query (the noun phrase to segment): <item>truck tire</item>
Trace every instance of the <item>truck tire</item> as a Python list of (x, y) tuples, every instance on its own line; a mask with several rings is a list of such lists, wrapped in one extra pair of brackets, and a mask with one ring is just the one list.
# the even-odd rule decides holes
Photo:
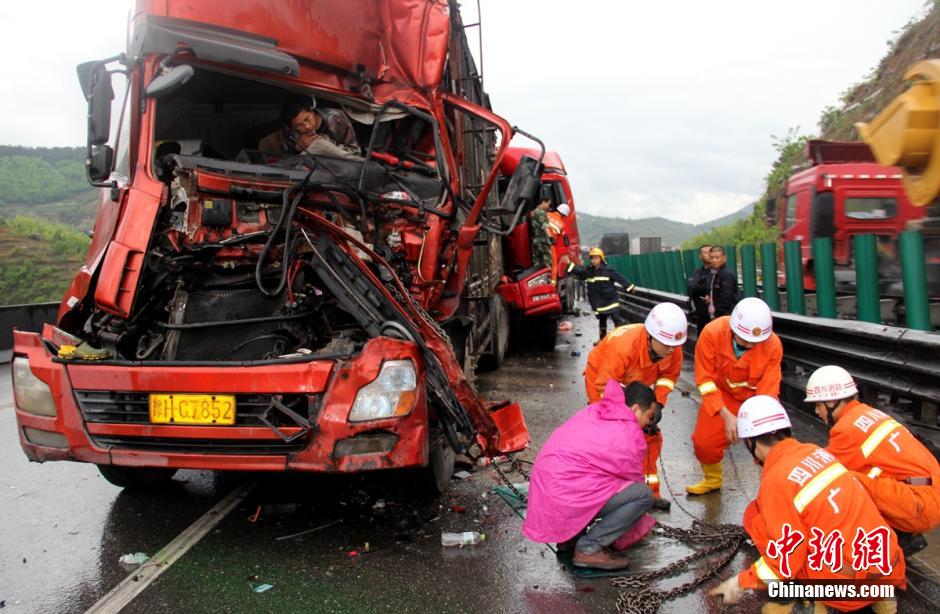
[(176, 469), (157, 469), (108, 465), (96, 465), (100, 473), (109, 483), (129, 491), (143, 491), (156, 490), (168, 485), (177, 471)]
[(557, 343), (558, 329), (558, 318), (547, 317), (543, 317), (532, 327), (536, 333), (536, 348), (541, 351), (549, 352), (553, 351)]
[(482, 356), (478, 367), (487, 370), (494, 370), (501, 367), (509, 347), (511, 331), (510, 313), (504, 298), (498, 294), (493, 296), (491, 303), (490, 318), (491, 316), (492, 351)]
[(425, 476), (425, 491), (434, 496), (443, 494), (449, 489), (454, 470), (456, 455), (439, 428), (432, 427), (429, 437), (429, 460)]

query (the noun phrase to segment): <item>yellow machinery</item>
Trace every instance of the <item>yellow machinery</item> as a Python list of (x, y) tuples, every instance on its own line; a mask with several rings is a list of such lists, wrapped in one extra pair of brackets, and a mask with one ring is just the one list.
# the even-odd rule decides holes
[(940, 191), (940, 60), (925, 60), (912, 65), (904, 75), (904, 79), (914, 81), (910, 88), (894, 100), (869, 123), (857, 123), (856, 126), (862, 138), (869, 146), (880, 164), (901, 167), (903, 174), (902, 181), (911, 202), (917, 206), (926, 206), (932, 204)]

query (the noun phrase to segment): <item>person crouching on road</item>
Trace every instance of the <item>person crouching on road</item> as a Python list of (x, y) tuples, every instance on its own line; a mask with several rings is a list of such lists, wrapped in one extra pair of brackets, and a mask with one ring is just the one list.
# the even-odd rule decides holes
[(599, 326), (599, 337), (595, 345), (607, 335), (607, 321), (608, 317), (613, 319), (615, 327), (628, 323), (621, 313), (621, 308), (617, 283), (628, 292), (635, 291), (635, 285), (610, 265), (606, 263), (604, 252), (596, 247), (590, 250), (589, 255), (590, 265), (586, 267), (570, 263), (567, 272), (578, 278), (585, 280), (588, 291), (588, 300), (598, 320)]
[(646, 482), (654, 493), (654, 507), (663, 510), (670, 510), (670, 502), (660, 497), (660, 486), (656, 468), (663, 444), (663, 436), (658, 426), (667, 397), (672, 391), (681, 371), (683, 358), (682, 347), (687, 338), (688, 321), (681, 308), (672, 303), (659, 303), (651, 309), (643, 325), (630, 324), (616, 328), (590, 352), (584, 374), (586, 391), (590, 403), (600, 401), (606, 383), (610, 378), (625, 384), (635, 380), (654, 388), (657, 410), (655, 417), (644, 429), (648, 450), (645, 460), (644, 473)]
[(557, 543), (560, 551), (574, 549), (573, 566), (620, 570), (629, 564), (627, 558), (609, 553), (607, 546), (621, 551), (647, 534), (656, 522), (647, 514), (653, 503), (652, 491), (644, 482), (642, 471), (646, 448), (642, 428), (649, 423), (655, 411), (654, 395), (650, 387), (634, 381), (625, 387), (611, 378), (607, 383), (603, 399), (582, 409), (552, 433), (535, 460), (531, 475), (526, 518), (522, 530), (528, 539), (542, 543)]
[[(763, 467), (757, 498), (747, 506), (743, 520), (744, 527), (761, 556), (746, 570), (724, 581), (709, 594), (722, 596), (725, 604), (732, 604), (742, 599), (744, 589), (765, 590), (770, 582), (797, 580), (824, 582), (870, 582), (906, 588), (904, 556), (898, 545), (896, 534), (885, 526), (885, 520), (858, 480), (830, 453), (814, 444), (802, 443), (792, 437), (790, 417), (776, 398), (760, 395), (746, 400), (741, 406), (736, 425), (738, 435), (759, 465)], [(876, 613), (896, 612), (897, 601), (851, 601), (823, 600), (808, 611), (824, 611), (823, 605), (839, 611), (852, 611), (871, 605)], [(792, 612), (795, 605), (766, 604), (762, 612)]]
[(701, 495), (720, 489), (723, 483), (721, 462), (726, 448), (737, 441), (736, 417), (742, 402), (755, 395), (778, 396), (781, 382), (782, 343), (772, 331), (772, 314), (770, 309), (760, 298), (744, 298), (735, 306), (731, 315), (712, 320), (699, 334), (695, 350), (695, 379), (702, 399), (692, 439), (695, 454), (702, 467), (705, 479), (685, 488), (690, 495)]
[(828, 450), (848, 469), (855, 472), (890, 526), (896, 530), (905, 555), (910, 556), (926, 546), (926, 540), (922, 534), (940, 526), (940, 465), (934, 455), (905, 427), (885, 413), (859, 401), (857, 384), (848, 372), (840, 366), (828, 365), (815, 370), (807, 382), (805, 402), (814, 403), (817, 416), (828, 424), (830, 429)]

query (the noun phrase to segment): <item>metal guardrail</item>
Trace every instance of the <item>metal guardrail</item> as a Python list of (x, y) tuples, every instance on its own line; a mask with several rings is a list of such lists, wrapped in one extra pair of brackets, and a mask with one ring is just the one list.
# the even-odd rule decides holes
[[(774, 329), (784, 345), (782, 402), (811, 414), (811, 407), (803, 402), (806, 379), (813, 370), (827, 364), (837, 364), (847, 369), (859, 383), (862, 400), (901, 416), (910, 424), (932, 431), (930, 439), (938, 439), (937, 409), (940, 404), (940, 335), (914, 330), (855, 321), (810, 317), (778, 312), (774, 312)], [(687, 296), (640, 288), (633, 294), (622, 295), (624, 309), (632, 321), (642, 321), (651, 307), (660, 302), (674, 302), (689, 313), (690, 300)], [(695, 339), (691, 337), (685, 352), (693, 351)]]
[(43, 324), (55, 321), (60, 304), (59, 302), (48, 303), (4, 306), (0, 306), (0, 364), (10, 362), (12, 358), (13, 338), (13, 329), (37, 332), (41, 330)]

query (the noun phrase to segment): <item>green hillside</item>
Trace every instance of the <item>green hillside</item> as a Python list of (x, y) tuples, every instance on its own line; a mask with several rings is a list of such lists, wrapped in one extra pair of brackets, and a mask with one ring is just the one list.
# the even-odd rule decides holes
[(596, 216), (578, 211), (577, 216), (580, 240), (581, 244), (586, 246), (598, 244), (602, 235), (606, 233), (628, 233), (631, 238), (642, 237), (661, 237), (664, 246), (677, 246), (687, 241), (694, 236), (705, 232), (717, 226), (724, 225), (749, 216), (754, 207), (753, 203), (733, 213), (702, 224), (693, 224), (675, 221), (660, 217), (630, 219)]
[(45, 302), (60, 300), (83, 262), (89, 243), (88, 237), (73, 228), (24, 216), (17, 216), (10, 220), (0, 220), (0, 304), (15, 304)]

